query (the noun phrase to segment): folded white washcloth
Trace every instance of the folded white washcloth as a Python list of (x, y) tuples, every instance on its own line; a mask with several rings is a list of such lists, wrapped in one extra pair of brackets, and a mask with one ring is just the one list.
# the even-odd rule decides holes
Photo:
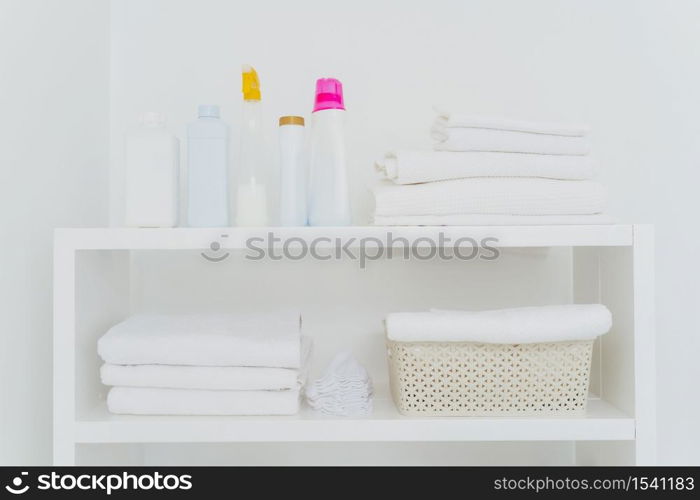
[(325, 415), (340, 416), (346, 417), (355, 416), (364, 416), (372, 413), (373, 409), (373, 402), (371, 396), (352, 398), (342, 397), (331, 400), (309, 399), (307, 400), (310, 406), (315, 410)]
[(302, 366), (298, 369), (263, 367), (238, 367), (159, 365), (124, 365), (104, 364), (100, 369), (102, 384), (113, 386), (216, 390), (273, 390), (296, 389), (302, 386), (306, 381), (308, 360), (312, 343), (310, 338), (302, 336)]
[(257, 366), (287, 368), (299, 368), (301, 360), (300, 347), (300, 313), (293, 311), (283, 311), (271, 313), (188, 314), (165, 315), (161, 314), (146, 314), (133, 316), (111, 328), (98, 342), (98, 353), (106, 363), (125, 365), (153, 364), (207, 366)]
[(454, 214), (450, 215), (422, 215), (388, 216), (374, 215), (373, 224), (380, 226), (486, 226), (551, 225), (593, 225), (614, 224), (617, 220), (610, 216), (602, 214), (582, 215), (536, 215), (532, 216), (520, 215), (474, 214)]
[(587, 155), (590, 151), (590, 142), (587, 137), (563, 136), (525, 132), (476, 128), (445, 128), (444, 131), (431, 130), (435, 140), (434, 149), (438, 151), (451, 151), (455, 152), (480, 151), (540, 154), (545, 155)]
[(452, 311), (432, 310), (428, 312), (394, 313), (388, 315), (385, 321), (387, 336), (390, 340), (406, 342), (468, 342), (510, 344), (588, 340), (604, 334), (610, 330), (612, 323), (611, 312), (602, 304), (575, 304), (482, 311)]
[(299, 389), (279, 391), (235, 391), (124, 387), (114, 387), (108, 392), (107, 405), (110, 412), (118, 414), (151, 415), (292, 415), (298, 413), (300, 393)]
[(369, 414), (372, 410), (372, 401), (373, 389), (370, 377), (364, 366), (357, 361), (350, 352), (341, 352), (331, 362), (322, 377), (318, 379), (307, 387), (306, 392), (307, 401), (311, 407), (323, 414), (341, 416), (356, 416)]
[(373, 410), (373, 403), (371, 399), (366, 402), (367, 403), (352, 405), (346, 403), (338, 404), (324, 404), (314, 409), (324, 415), (345, 417), (364, 416), (371, 414)]
[(548, 179), (524, 178), (472, 178), (411, 185), (398, 185), (385, 181), (376, 186), (373, 192), (375, 200), (375, 216), (383, 216), (477, 214), (524, 215), (583, 215), (600, 213), (604, 210), (606, 198), (606, 190), (603, 185), (594, 181), (564, 181)]
[(473, 177), (535, 177), (571, 180), (583, 180), (592, 178), (597, 168), (597, 161), (587, 156), (540, 155), (523, 153), (477, 152), (402, 151), (401, 151), (387, 153), (384, 158), (375, 162), (375, 169), (384, 177), (398, 184), (410, 184)]
[(516, 131), (544, 134), (579, 137), (587, 135), (589, 131), (588, 125), (551, 122), (528, 121), (498, 117), (469, 114), (449, 113), (451, 112), (437, 110), (437, 116), (433, 128), (439, 131), (445, 128), (477, 128)]

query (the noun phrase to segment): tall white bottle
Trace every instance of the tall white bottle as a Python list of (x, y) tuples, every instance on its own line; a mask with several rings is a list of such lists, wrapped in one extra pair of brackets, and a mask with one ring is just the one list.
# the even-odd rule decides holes
[(141, 126), (129, 132), (126, 137), (125, 174), (125, 225), (132, 227), (173, 227), (177, 225), (178, 204), (179, 142), (177, 138), (166, 130), (164, 115), (154, 112), (146, 112), (141, 117)]
[(347, 177), (344, 123), (345, 119), (345, 111), (342, 86), (341, 82), (333, 78), (317, 79), (315, 101), (311, 124), (310, 165), (310, 174), (308, 208), (309, 226), (345, 226), (351, 224), (351, 216)]
[(227, 169), (229, 128), (220, 118), (219, 105), (199, 105), (198, 110), (198, 119), (187, 126), (188, 155), (188, 224), (193, 227), (224, 227), (229, 225), (228, 178)]
[(304, 118), (299, 116), (284, 116), (279, 118), (280, 177), (279, 221), (281, 226), (303, 226), (307, 225), (306, 196), (306, 177), (304, 157)]
[(258, 75), (254, 68), (245, 64), (242, 69), (242, 88), (243, 96), (240, 153), (240, 160), (237, 166), (236, 214), (235, 221), (237, 226), (269, 226), (268, 211), (267, 186), (269, 175), (266, 166), (262, 125), (262, 107), (260, 85)]

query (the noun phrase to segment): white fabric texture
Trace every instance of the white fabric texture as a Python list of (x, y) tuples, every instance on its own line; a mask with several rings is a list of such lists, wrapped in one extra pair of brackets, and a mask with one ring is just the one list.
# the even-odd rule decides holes
[(434, 149), (438, 151), (451, 151), (456, 152), (481, 151), (542, 154), (547, 155), (587, 155), (590, 151), (590, 142), (587, 137), (561, 136), (517, 131), (476, 128), (445, 128), (442, 135), (434, 130), (432, 132), (435, 139)]
[(582, 215), (536, 215), (532, 216), (524, 215), (471, 214), (455, 214), (451, 215), (417, 215), (395, 216), (384, 216), (374, 215), (373, 224), (379, 226), (502, 226), (535, 225), (600, 225), (616, 223), (616, 219), (610, 216), (602, 214)]
[(603, 304), (570, 304), (560, 305), (481, 311), (456, 311), (432, 310), (428, 312), (389, 313), (385, 321), (387, 336), (390, 340), (406, 342), (469, 342), (509, 344), (569, 341), (593, 339), (608, 332), (612, 325), (612, 314)]
[(453, 113), (438, 110), (436, 119), (433, 128), (439, 131), (445, 128), (477, 128), (516, 131), (542, 134), (555, 135), (579, 137), (589, 134), (589, 128), (587, 125), (566, 123), (531, 121), (512, 119), (500, 117)]
[(258, 366), (284, 368), (300, 368), (300, 314), (294, 310), (271, 313), (191, 314), (146, 314), (133, 316), (111, 328), (98, 342), (98, 353), (106, 363), (125, 365), (154, 364), (203, 366)]
[(235, 391), (126, 387), (114, 387), (108, 392), (107, 405), (110, 412), (118, 414), (151, 415), (291, 415), (298, 413), (300, 393), (299, 389), (279, 391)]
[(397, 185), (385, 180), (373, 189), (376, 216), (437, 215), (468, 214), (535, 215), (583, 215), (601, 213), (604, 209), (606, 198), (606, 190), (604, 186), (594, 181), (562, 181), (549, 179), (521, 178), (472, 178), (411, 185)]
[(312, 343), (310, 338), (302, 336), (302, 360), (300, 369), (265, 367), (235, 367), (164, 365), (123, 365), (103, 364), (100, 371), (102, 383), (106, 385), (132, 387), (170, 388), (216, 390), (273, 390), (296, 389), (302, 386), (306, 380), (306, 371)]
[(585, 180), (593, 177), (597, 169), (597, 162), (588, 156), (539, 155), (524, 153), (478, 152), (398, 151), (396, 151), (388, 153), (381, 159), (375, 162), (375, 168), (381, 176), (398, 184), (411, 184), (472, 177), (535, 177), (570, 180)]
[(366, 415), (372, 412), (372, 404), (373, 386), (368, 373), (364, 366), (357, 361), (350, 352), (342, 352), (335, 356), (322, 376), (307, 387), (306, 392), (307, 401), (312, 408), (326, 415), (345, 416), (357, 416)]

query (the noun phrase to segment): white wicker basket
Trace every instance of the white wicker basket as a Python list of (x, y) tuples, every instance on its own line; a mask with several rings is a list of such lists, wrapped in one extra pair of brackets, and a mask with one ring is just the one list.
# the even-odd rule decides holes
[(387, 340), (392, 398), (401, 414), (416, 416), (574, 415), (584, 413), (588, 392), (593, 340), (524, 344), (490, 344), (466, 342), (400, 342)]

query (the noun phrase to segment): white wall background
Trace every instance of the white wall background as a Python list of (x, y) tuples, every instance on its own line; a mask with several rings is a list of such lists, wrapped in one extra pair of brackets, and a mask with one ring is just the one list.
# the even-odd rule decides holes
[(108, 165), (109, 55), (108, 2), (91, 0), (49, 1), (27, 0), (1, 0), (0, 5), (0, 243), (0, 427), (0, 464), (22, 464), (51, 463), (52, 367), (52, 234), (54, 226), (105, 225), (108, 219)]
[[(357, 223), (367, 222), (370, 202), (365, 187), (373, 181), (371, 160), (387, 149), (430, 145), (427, 136), (432, 104), (476, 112), (527, 118), (584, 121), (592, 125), (595, 152), (604, 166), (601, 177), (611, 188), (610, 211), (624, 221), (657, 223), (659, 450), (661, 463), (700, 463), (700, 439), (695, 426), (700, 413), (694, 381), (699, 380), (697, 303), (700, 266), (694, 254), (700, 243), (693, 214), (698, 212), (695, 190), (700, 176), (700, 65), (699, 3), (692, 0), (592, 0), (473, 0), (324, 2), (319, 0), (232, 2), (221, 0), (113, 0), (108, 14), (105, 1), (2, 1), (0, 13), (0, 64), (2, 203), (15, 208), (2, 210), (3, 247), (2, 303), (9, 311), (3, 315), (1, 460), (16, 462), (48, 462), (50, 446), (50, 228), (56, 225), (103, 224), (108, 217), (117, 224), (121, 216), (121, 148), (123, 133), (142, 110), (166, 110), (173, 131), (182, 136), (199, 103), (219, 103), (236, 136), (240, 99), (240, 63), (253, 63), (260, 72), (271, 137), (277, 115), (309, 113), (315, 77), (336, 76), (346, 84), (354, 209)], [(107, 172), (107, 123), (109, 118), (112, 200), (108, 211), (104, 198)], [(18, 123), (18, 116), (41, 118)]]
[(224, 117), (232, 126), (235, 145), (240, 113), (240, 64), (253, 63), (261, 76), (270, 140), (275, 141), (276, 117), (286, 114), (310, 115), (315, 78), (334, 75), (344, 82), (349, 118), (349, 136), (356, 223), (368, 221), (369, 201), (367, 186), (375, 181), (371, 161), (389, 148), (430, 147), (427, 131), (433, 119), (432, 105), (489, 114), (587, 122), (593, 126), (596, 151), (607, 167), (602, 176), (613, 188), (614, 195), (611, 211), (639, 215), (630, 205), (647, 206), (645, 194), (653, 171), (637, 141), (653, 132), (654, 121), (640, 120), (642, 108), (658, 113), (648, 102), (660, 79), (654, 76), (648, 45), (646, 30), (652, 28), (642, 2), (568, 1), (471, 1), (439, 0), (428, 4), (421, 0), (399, 0), (340, 2), (263, 0), (241, 7), (239, 3), (221, 0), (112, 1), (111, 107), (113, 176), (112, 221), (121, 222), (123, 131), (135, 123), (140, 112), (152, 108), (167, 111), (172, 131), (184, 138), (185, 124), (196, 117), (196, 104), (210, 102), (222, 104)]

